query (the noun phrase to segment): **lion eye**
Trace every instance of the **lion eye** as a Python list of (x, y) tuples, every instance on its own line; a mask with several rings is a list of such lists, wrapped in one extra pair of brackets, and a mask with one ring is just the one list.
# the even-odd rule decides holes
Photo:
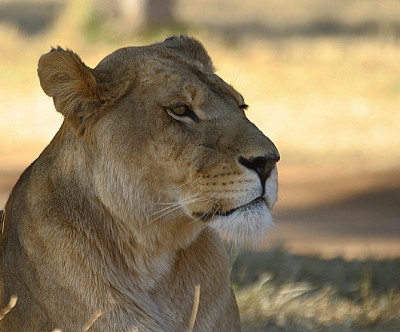
[(172, 105), (167, 109), (169, 114), (175, 118), (178, 117), (178, 118), (187, 117), (197, 122), (199, 119), (197, 116), (189, 106), (185, 104), (181, 103), (177, 103)]
[(187, 105), (183, 104), (176, 104), (171, 106), (171, 110), (175, 115), (182, 116), (187, 116), (191, 110), (190, 109)]

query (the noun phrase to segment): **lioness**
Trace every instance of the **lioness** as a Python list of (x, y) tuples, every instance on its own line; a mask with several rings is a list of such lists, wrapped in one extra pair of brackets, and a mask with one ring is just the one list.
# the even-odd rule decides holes
[(93, 69), (88, 68), (74, 52), (57, 47), (40, 58), (38, 68), (40, 83), (45, 93), (53, 98), (56, 110), (64, 115), (64, 122), (52, 141), (39, 157), (23, 174), (14, 188), (5, 208), (1, 242), (1, 303), (4, 308), (12, 295), (18, 296), (17, 304), (0, 322), (0, 331), (50, 331), (55, 328), (74, 332), (89, 329), (95, 331), (186, 331), (191, 317), (195, 285), (200, 285), (200, 298), (194, 331), (240, 331), (238, 308), (230, 285), (228, 261), (221, 238), (241, 243), (255, 240), (263, 236), (271, 221), (270, 211), (277, 198), (277, 148), (245, 116), (246, 105), (242, 96), (215, 74), (211, 60), (203, 46), (194, 39), (182, 35), (148, 46), (119, 49), (105, 58)]

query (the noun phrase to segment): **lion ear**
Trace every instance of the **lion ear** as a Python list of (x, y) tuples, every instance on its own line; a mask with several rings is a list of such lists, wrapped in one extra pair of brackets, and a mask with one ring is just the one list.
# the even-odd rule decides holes
[(59, 47), (53, 49), (48, 53), (41, 56), (38, 65), (38, 74), (42, 88), (47, 95), (54, 98), (56, 109), (66, 117), (72, 117), (74, 113), (79, 112), (89, 105), (98, 102), (99, 96), (99, 88), (91, 69), (84, 64), (78, 55), (69, 50), (65, 50)]
[(198, 61), (207, 69), (212, 72), (216, 71), (215, 70), (211, 59), (204, 47), (200, 42), (193, 38), (186, 36), (183, 35), (179, 36), (173, 36), (165, 40), (161, 45), (162, 45), (168, 48), (174, 49), (179, 51), (188, 57), (194, 59)]
[(130, 89), (132, 79), (125, 77), (120, 77), (116, 80), (113, 80), (111, 75), (94, 70), (85, 65), (78, 55), (71, 51), (59, 47), (53, 49), (48, 53), (41, 56), (38, 65), (38, 74), (42, 88), (47, 95), (53, 98), (56, 109), (73, 123), (78, 125), (88, 118), (95, 112), (106, 106), (110, 106)]

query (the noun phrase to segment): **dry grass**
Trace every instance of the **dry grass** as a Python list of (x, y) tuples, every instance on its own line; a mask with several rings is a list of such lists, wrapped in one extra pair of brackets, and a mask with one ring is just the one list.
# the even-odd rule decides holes
[(195, 285), (194, 296), (193, 306), (190, 320), (188, 330), (188, 332), (193, 332), (194, 327), (197, 316), (199, 306), (200, 296), (200, 285)]
[(375, 260), (371, 259), (347, 261), (339, 258), (328, 260), (317, 257), (293, 255), (279, 247), (267, 253), (261, 254), (242, 254), (236, 262), (232, 272), (232, 276), (240, 309), (244, 331), (398, 331), (400, 327), (399, 311), (400, 307), (400, 259)]
[(16, 306), (17, 302), (17, 297), (13, 295), (10, 299), (8, 304), (3, 308), (1, 308), (0, 313), (0, 320), (1, 320)]

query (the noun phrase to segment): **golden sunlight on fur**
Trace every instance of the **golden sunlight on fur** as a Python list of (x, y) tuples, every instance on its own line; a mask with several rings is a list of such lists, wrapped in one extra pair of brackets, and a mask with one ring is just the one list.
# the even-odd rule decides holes
[[(119, 49), (105, 58), (94, 69), (88, 68), (74, 52), (57, 47), (40, 58), (38, 68), (40, 83), (45, 93), (53, 99), (56, 110), (64, 116), (64, 122), (52, 141), (34, 163), (24, 172), (15, 186), (4, 210), (0, 239), (1, 251), (0, 308), (9, 308), (0, 321), (0, 331), (79, 331), (88, 326), (94, 331), (186, 331), (191, 324), (194, 331), (240, 331), (239, 313), (230, 283), (228, 259), (222, 239), (238, 244), (256, 245), (263, 238), (272, 221), (270, 212), (277, 198), (277, 162), (280, 157), (275, 145), (245, 116), (246, 105), (242, 96), (215, 74), (211, 59), (201, 44), (192, 38), (181, 36), (148, 46)], [(14, 307), (8, 307), (10, 297), (19, 299)]]

